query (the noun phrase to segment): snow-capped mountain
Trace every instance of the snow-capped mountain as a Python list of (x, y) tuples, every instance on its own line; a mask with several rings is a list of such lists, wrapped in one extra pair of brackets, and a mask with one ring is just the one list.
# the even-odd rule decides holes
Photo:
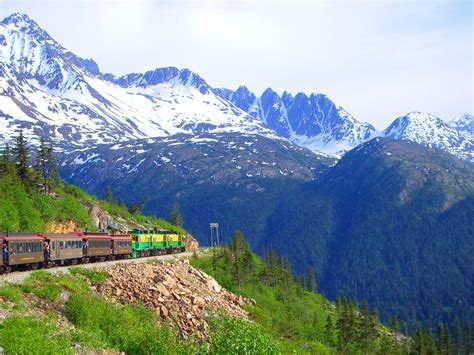
[(448, 124), (429, 114), (412, 113), (397, 119), (384, 132), (379, 132), (370, 124), (360, 122), (324, 94), (284, 93), (280, 95), (269, 88), (258, 97), (243, 85), (235, 91), (210, 87), (203, 78), (189, 70), (170, 67), (119, 76), (103, 73), (92, 59), (81, 58), (63, 47), (26, 15), (15, 13), (0, 22), (0, 139), (10, 139), (20, 128), (30, 137), (47, 136), (58, 144), (85, 147), (96, 144), (139, 139), (165, 137), (183, 134), (226, 133), (255, 134), (284, 142), (289, 140), (303, 147), (337, 156), (376, 136), (385, 136), (397, 139), (405, 139), (444, 149), (460, 157), (474, 160), (473, 143), (473, 116), (468, 114)]
[(345, 152), (379, 134), (372, 125), (358, 121), (342, 107), (338, 106), (324, 94), (312, 94), (308, 96), (303, 93), (299, 93), (294, 96), (286, 91), (281, 96), (270, 88), (266, 89), (259, 98), (244, 86), (240, 86), (236, 91), (225, 89), (215, 89), (216, 93), (251, 115), (259, 119), (278, 134), (301, 146), (335, 155), (340, 155)]
[(450, 125), (460, 131), (468, 133), (473, 136), (474, 136), (474, 115), (472, 115), (467, 113), (462, 116), (451, 121)]
[(190, 70), (173, 68), (161, 68), (141, 74), (129, 74), (121, 77), (100, 73), (98, 66), (93, 60), (80, 58), (60, 45), (25, 14), (13, 14), (0, 22), (0, 135), (7, 137), (20, 128), (25, 129), (27, 135), (47, 135), (61, 141), (77, 144), (111, 142), (118, 140), (165, 136), (182, 133), (217, 132), (239, 131), (274, 136), (272, 131), (263, 127), (259, 121), (215, 94), (204, 80)]
[(474, 161), (474, 138), (470, 135), (455, 128), (438, 117), (426, 113), (416, 112), (412, 112), (402, 117), (398, 117), (389, 127), (384, 130), (384, 136), (395, 139), (404, 140), (408, 140), (445, 150), (462, 158)]

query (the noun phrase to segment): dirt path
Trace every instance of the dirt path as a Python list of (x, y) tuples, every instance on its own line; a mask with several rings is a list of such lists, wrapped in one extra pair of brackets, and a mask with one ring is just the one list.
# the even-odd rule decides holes
[[(82, 264), (71, 266), (62, 266), (54, 267), (46, 269), (41, 269), (53, 274), (58, 273), (63, 273), (68, 272), (70, 267), (75, 267), (79, 266), (85, 268), (104, 268), (113, 266), (119, 264), (133, 264), (146, 262), (150, 260), (175, 260), (192, 256), (193, 253), (189, 252), (184, 252), (186, 253), (163, 255), (161, 256), (155, 256), (143, 258), (130, 259), (110, 261), (86, 264)], [(1, 275), (0, 276), (0, 285), (6, 283), (21, 283), (30, 275), (32, 271), (19, 271)]]

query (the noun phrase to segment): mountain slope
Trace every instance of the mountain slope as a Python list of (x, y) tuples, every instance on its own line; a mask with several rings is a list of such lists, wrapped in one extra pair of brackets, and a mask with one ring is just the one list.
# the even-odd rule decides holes
[(198, 133), (208, 131), (236, 131), (273, 136), (272, 132), (262, 126), (260, 122), (214, 94), (205, 81), (196, 74), (186, 69), (162, 68), (140, 74), (129, 74), (118, 78), (110, 74), (101, 74), (96, 63), (79, 57), (64, 48), (54, 40), (32, 20), (25, 15), (13, 14), (0, 23), (0, 89), (0, 124), (2, 137), (8, 137), (19, 128), (26, 129), (29, 136), (42, 135), (52, 137), (67, 143), (84, 144), (111, 142), (126, 139), (166, 136), (179, 133)]
[(264, 221), (281, 195), (289, 193), (297, 186), (318, 176), (336, 160), (312, 152), (282, 139), (271, 139), (256, 135), (246, 135), (234, 133), (207, 134), (196, 136), (181, 135), (162, 138), (141, 140), (111, 145), (101, 145), (85, 150), (79, 150), (63, 157), (61, 171), (64, 178), (81, 186), (91, 193), (102, 196), (107, 186), (112, 187), (115, 195), (128, 204), (150, 197), (143, 210), (149, 214), (167, 215), (175, 202), (179, 202), (187, 229), (199, 236), (201, 242), (207, 243), (208, 223), (212, 220), (219, 221), (222, 227), (221, 232), (224, 240), (231, 235), (236, 228), (241, 228), (254, 240), (260, 238)]
[(286, 91), (281, 97), (276, 92), (269, 88), (263, 92), (261, 96), (257, 97), (244, 86), (240, 86), (236, 91), (225, 89), (216, 89), (215, 92), (251, 115), (259, 119), (281, 136), (289, 139), (299, 145), (314, 150), (322, 151), (329, 154), (339, 155), (378, 134), (375, 128), (369, 124), (359, 122), (340, 106), (336, 106), (325, 94), (312, 94), (308, 97), (305, 93), (298, 93), (295, 97)]
[[(427, 148), (411, 142), (376, 138), (347, 153), (336, 165), (317, 181), (308, 184), (298, 192), (282, 201), (267, 222), (265, 235), (272, 236), (261, 243), (272, 243), (279, 252), (286, 252), (295, 268), (301, 272), (312, 266), (316, 268), (321, 291), (331, 298), (338, 294), (367, 300), (370, 305), (381, 310), (383, 319), (387, 319), (390, 313), (406, 321), (420, 320), (424, 322), (444, 320), (452, 322), (456, 316), (471, 320), (474, 315), (470, 306), (474, 300), (474, 257), (474, 166), (440, 150)], [(294, 248), (288, 249), (288, 235), (295, 236)]]
[(462, 116), (451, 121), (450, 125), (459, 131), (465, 132), (469, 134), (474, 136), (474, 115), (468, 114), (467, 113)]
[[(429, 114), (417, 112), (412, 112), (404, 116), (397, 118), (388, 128), (384, 130), (384, 135), (389, 138), (414, 141), (415, 142), (444, 150), (462, 158), (474, 161), (474, 137), (453, 127), (437, 117)], [(458, 121), (460, 126), (462, 122)]]

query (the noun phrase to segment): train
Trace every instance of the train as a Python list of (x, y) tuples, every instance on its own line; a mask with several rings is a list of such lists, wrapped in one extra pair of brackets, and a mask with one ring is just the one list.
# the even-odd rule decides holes
[(0, 242), (2, 246), (2, 257), (0, 261), (0, 274), (21, 270), (32, 270), (56, 266), (81, 264), (93, 262), (101, 262), (111, 260), (143, 257), (185, 252), (184, 236), (168, 230), (154, 228), (156, 229), (134, 229), (121, 234), (83, 232), (81, 231), (68, 234), (36, 233), (0, 233)]

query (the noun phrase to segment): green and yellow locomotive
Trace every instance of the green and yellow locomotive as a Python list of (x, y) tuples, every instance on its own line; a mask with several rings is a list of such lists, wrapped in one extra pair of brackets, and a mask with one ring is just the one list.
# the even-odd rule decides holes
[(159, 229), (141, 230), (135, 229), (127, 233), (132, 239), (132, 246), (133, 252), (132, 256), (135, 257), (158, 255), (181, 252), (185, 251), (183, 236), (179, 235), (167, 230)]

